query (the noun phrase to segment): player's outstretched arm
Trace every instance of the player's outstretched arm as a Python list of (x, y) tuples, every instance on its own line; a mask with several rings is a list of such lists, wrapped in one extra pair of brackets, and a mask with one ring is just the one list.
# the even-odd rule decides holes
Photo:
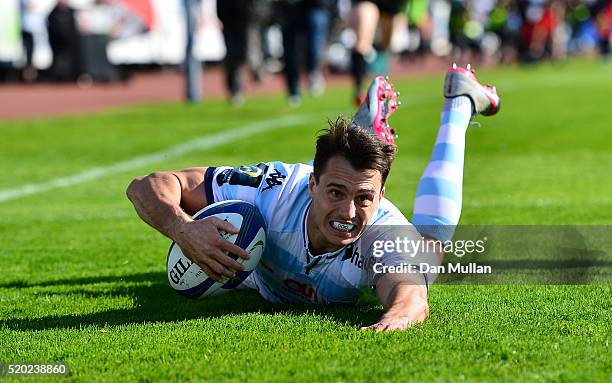
[(381, 319), (376, 323), (370, 326), (361, 328), (362, 330), (385, 331), (404, 330), (417, 323), (421, 322), (427, 318), (429, 310), (426, 285), (422, 275), (405, 274), (395, 273), (389, 273), (380, 277), (376, 285), (377, 294), (379, 299), (384, 306), (385, 312)]
[[(386, 312), (378, 322), (370, 326), (362, 328), (367, 330), (382, 331), (404, 330), (426, 319), (429, 313), (428, 296), (428, 285), (436, 279), (436, 275), (432, 273), (425, 274), (417, 273), (388, 273), (381, 275), (376, 283), (377, 295)], [(416, 258), (411, 258), (413, 262), (417, 261), (427, 263), (431, 266), (439, 266), (442, 262), (444, 255), (440, 242), (425, 235), (422, 239), (426, 244), (424, 248), (433, 250), (429, 252), (419, 254)]]
[(197, 264), (214, 280), (219, 281), (223, 275), (231, 278), (235, 275), (234, 271), (245, 269), (242, 265), (224, 253), (230, 252), (248, 260), (249, 256), (244, 250), (223, 238), (220, 232), (237, 233), (237, 229), (227, 222), (212, 217), (197, 221), (193, 220), (190, 215), (207, 206), (204, 190), (204, 175), (207, 168), (191, 168), (171, 172), (156, 172), (149, 175), (137, 178), (130, 183), (127, 190), (127, 196), (132, 202), (139, 216), (147, 223), (163, 234), (175, 241), (180, 247), (184, 254)]

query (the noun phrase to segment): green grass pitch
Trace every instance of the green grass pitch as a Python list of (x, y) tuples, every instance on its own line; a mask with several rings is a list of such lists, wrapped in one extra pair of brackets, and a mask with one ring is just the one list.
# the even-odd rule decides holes
[[(289, 382), (468, 381), (609, 381), (612, 364), (610, 354), (612, 288), (609, 284), (538, 286), (510, 285), (433, 285), (430, 291), (431, 318), (406, 332), (377, 334), (358, 331), (359, 326), (377, 321), (383, 308), (370, 298), (350, 307), (275, 306), (266, 303), (253, 292), (236, 292), (221, 298), (193, 302), (180, 297), (169, 288), (165, 275), (165, 255), (170, 242), (138, 219), (124, 193), (131, 178), (157, 170), (202, 165), (234, 165), (273, 160), (293, 162), (310, 160), (316, 131), (325, 126), (325, 118), (350, 113), (348, 88), (335, 88), (319, 99), (307, 98), (300, 110), (287, 109), (283, 95), (253, 98), (242, 109), (232, 109), (221, 101), (208, 100), (197, 106), (167, 104), (128, 108), (85, 116), (0, 123), (0, 192), (109, 166), (205, 136), (288, 115), (305, 116), (302, 123), (242, 138), (213, 148), (187, 151), (139, 164), (135, 162), (88, 181), (0, 202), (0, 362), (66, 362), (70, 369), (69, 381), (187, 381), (210, 382), (284, 381)], [(468, 131), (462, 224), (559, 224), (604, 225), (612, 223), (612, 166), (611, 67), (593, 62), (580, 61), (556, 66), (486, 70), (479, 73), (482, 81), (496, 84), (503, 100), (501, 114), (491, 119), (477, 118), (483, 126)], [(399, 133), (399, 154), (387, 184), (387, 196), (410, 218), (417, 182), (428, 160), (438, 126), (443, 75), (397, 81), (403, 105), (390, 121)]]

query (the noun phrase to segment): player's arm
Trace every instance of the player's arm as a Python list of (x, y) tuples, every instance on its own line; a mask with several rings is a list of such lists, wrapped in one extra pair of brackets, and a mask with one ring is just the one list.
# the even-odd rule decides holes
[(127, 196), (133, 204), (139, 216), (147, 223), (168, 237), (174, 239), (176, 230), (181, 224), (190, 220), (190, 216), (208, 204), (203, 189), (204, 175), (206, 168), (191, 168), (182, 170), (169, 172), (156, 172), (134, 179), (127, 188)]
[(376, 285), (377, 296), (385, 308), (385, 312), (380, 320), (376, 323), (363, 329), (379, 331), (403, 330), (427, 318), (429, 310), (426, 285), (421, 275), (412, 275), (393, 273), (387, 273), (380, 277)]
[(237, 229), (227, 222), (211, 217), (203, 220), (195, 221), (190, 216), (213, 201), (206, 201), (204, 187), (206, 168), (199, 167), (167, 172), (156, 172), (146, 176), (135, 178), (128, 187), (127, 196), (132, 202), (138, 214), (144, 221), (163, 234), (175, 241), (189, 258), (197, 264), (214, 280), (219, 280), (222, 274), (231, 278), (236, 270), (243, 270), (243, 266), (224, 253), (230, 252), (246, 259), (250, 256), (243, 249), (225, 240), (220, 234), (220, 230), (230, 233), (238, 233)]
[[(386, 273), (379, 278), (376, 284), (376, 289), (377, 295), (380, 301), (384, 306), (385, 312), (380, 320), (376, 323), (363, 329), (378, 331), (404, 330), (426, 319), (429, 314), (427, 282), (425, 275), (417, 273)], [(443, 253), (438, 241), (425, 236), (424, 241), (429, 242), (434, 241), (435, 248), (437, 266), (441, 263), (443, 257)]]

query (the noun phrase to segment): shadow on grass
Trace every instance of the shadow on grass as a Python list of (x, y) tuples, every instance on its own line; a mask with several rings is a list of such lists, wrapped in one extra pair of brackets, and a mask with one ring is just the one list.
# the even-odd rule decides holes
[[(64, 294), (84, 296), (94, 298), (128, 296), (134, 299), (134, 307), (97, 312), (88, 314), (52, 315), (40, 318), (25, 319), (21, 318), (0, 320), (0, 328), (23, 331), (29, 331), (96, 326), (100, 327), (144, 323), (174, 322), (193, 319), (216, 318), (227, 315), (236, 315), (250, 313), (279, 314), (298, 316), (308, 313), (330, 318), (340, 323), (358, 327), (376, 322), (382, 313), (382, 308), (376, 305), (373, 297), (365, 296), (363, 300), (353, 305), (320, 306), (308, 305), (284, 305), (267, 303), (256, 291), (237, 290), (223, 296), (197, 300), (192, 300), (181, 297), (168, 286), (164, 272), (150, 272), (119, 276), (107, 276), (66, 279), (32, 283), (18, 281), (0, 284), (0, 288), (45, 288), (44, 295), (53, 294)], [(107, 289), (99, 289), (95, 284), (112, 283)], [(59, 287), (58, 291), (54, 291), (52, 287)]]

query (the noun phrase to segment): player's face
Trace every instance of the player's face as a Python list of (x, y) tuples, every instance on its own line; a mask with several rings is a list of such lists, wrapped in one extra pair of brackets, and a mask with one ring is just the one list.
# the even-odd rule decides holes
[(313, 250), (318, 253), (331, 252), (353, 242), (359, 237), (374, 214), (379, 204), (383, 194), (381, 173), (376, 170), (355, 170), (346, 159), (337, 155), (329, 160), (317, 184), (312, 173), (309, 182), (309, 193), (313, 200), (307, 221), (309, 238)]

